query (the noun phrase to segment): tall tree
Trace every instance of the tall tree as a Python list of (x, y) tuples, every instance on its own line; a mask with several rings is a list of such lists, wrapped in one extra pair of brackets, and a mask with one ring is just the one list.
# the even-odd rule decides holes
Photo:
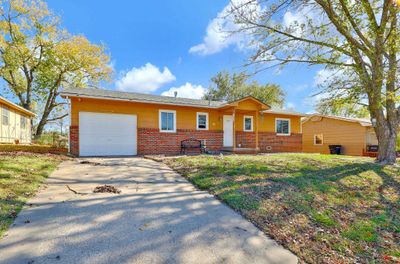
[(283, 106), (285, 94), (279, 85), (274, 84), (270, 84), (262, 85), (255, 81), (249, 82), (249, 76), (244, 73), (237, 73), (231, 74), (227, 72), (220, 72), (215, 76), (211, 78), (212, 84), (209, 89), (207, 93), (205, 94), (204, 99), (211, 100), (217, 100), (232, 101), (248, 96), (252, 96), (272, 106), (281, 107)]
[(5, 0), (0, 2), (0, 76), (7, 85), (7, 89), (19, 99), (19, 104), (28, 110), (32, 110), (33, 105), (37, 105), (39, 114), (38, 122), (34, 133), (36, 138), (41, 135), (47, 122), (56, 120), (65, 116), (54, 116), (49, 118), (52, 111), (62, 103), (57, 98), (59, 94), (60, 87), (68, 85), (79, 87), (91, 85), (108, 78), (112, 70), (108, 64), (109, 56), (105, 54), (105, 50), (103, 46), (91, 44), (84, 36), (73, 36), (61, 28), (59, 18), (50, 11), (45, 3), (39, 0)]
[(369, 118), (369, 112), (367, 106), (361, 104), (357, 101), (348, 100), (347, 98), (325, 98), (327, 99), (322, 99), (317, 102), (316, 107), (316, 112), (326, 115), (333, 115), (346, 117), (359, 118)]
[(285, 65), (289, 63), (305, 63), (311, 65), (324, 65), (332, 74), (339, 73), (342, 81), (337, 84), (333, 82), (327, 82), (326, 88), (329, 93), (335, 92), (351, 98), (365, 96), (368, 103), (368, 108), (380, 146), (377, 160), (383, 164), (392, 164), (396, 162), (395, 147), (400, 121), (400, 97), (399, 70), (400, 36), (399, 32), (400, 24), (400, 8), (396, 5), (394, 0), (361, 0), (357, 1), (341, 0), (247, 0), (243, 1), (235, 0), (232, 4), (231, 14), (242, 31), (249, 32), (254, 38), (254, 44), (257, 48), (256, 53), (251, 58), (251, 62), (258, 65), (272, 64)]

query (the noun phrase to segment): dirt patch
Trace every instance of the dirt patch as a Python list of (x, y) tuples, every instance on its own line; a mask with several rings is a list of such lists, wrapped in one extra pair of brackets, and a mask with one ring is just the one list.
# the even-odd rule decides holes
[(98, 162), (94, 162), (86, 160), (82, 160), (81, 162), (80, 160), (80, 164), (88, 164), (96, 166), (98, 166), (102, 164)]
[(100, 185), (102, 186), (98, 186), (92, 191), (95, 193), (114, 193), (118, 194), (121, 193), (121, 190), (120, 190), (115, 187), (111, 185)]

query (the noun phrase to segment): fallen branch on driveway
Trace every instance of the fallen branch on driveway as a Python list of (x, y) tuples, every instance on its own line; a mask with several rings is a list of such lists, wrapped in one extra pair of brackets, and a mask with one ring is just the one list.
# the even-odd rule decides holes
[(69, 190), (75, 194), (82, 195), (87, 195), (87, 193), (84, 193), (78, 192), (69, 187), (69, 185), (66, 185), (66, 186), (68, 189)]

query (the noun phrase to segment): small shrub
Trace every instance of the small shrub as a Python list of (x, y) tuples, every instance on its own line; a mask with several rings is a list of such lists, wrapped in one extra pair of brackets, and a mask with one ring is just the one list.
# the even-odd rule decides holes
[(68, 149), (67, 148), (63, 148), (55, 147), (47, 145), (25, 145), (5, 144), (0, 144), (0, 152), (21, 152), (42, 153), (47, 153), (58, 154), (67, 153)]

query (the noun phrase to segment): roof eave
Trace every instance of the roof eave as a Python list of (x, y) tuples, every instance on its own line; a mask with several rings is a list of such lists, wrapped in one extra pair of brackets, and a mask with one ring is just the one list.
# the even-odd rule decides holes
[(2, 102), (8, 106), (12, 108), (16, 109), (21, 112), (31, 117), (35, 117), (38, 116), (34, 113), (14, 103), (2, 97), (0, 97), (0, 101)]
[(317, 114), (310, 114), (303, 122), (302, 120), (302, 124), (306, 123), (307, 122), (314, 116), (318, 116), (324, 118), (328, 118), (342, 121), (346, 122), (355, 123), (359, 123), (361, 126), (368, 127), (372, 126), (372, 123), (360, 121), (361, 120), (353, 120), (340, 117), (330, 116), (323, 115)]
[(142, 100), (128, 99), (100, 96), (82, 95), (78, 94), (65, 92), (61, 92), (60, 95), (63, 98), (73, 97), (82, 98), (96, 99), (103, 100), (110, 100), (117, 101), (134, 102), (138, 103), (157, 104), (168, 105), (177, 106), (190, 107), (201, 108), (205, 108), (216, 109), (220, 107), (218, 106), (214, 106), (208, 105), (210, 106), (201, 105), (187, 104), (177, 103), (173, 103), (159, 102), (147, 100)]
[(298, 113), (285, 112), (270, 110), (266, 110), (262, 112), (266, 113), (277, 114), (282, 115), (286, 115), (297, 116), (302, 117), (306, 117), (310, 116), (308, 114)]

